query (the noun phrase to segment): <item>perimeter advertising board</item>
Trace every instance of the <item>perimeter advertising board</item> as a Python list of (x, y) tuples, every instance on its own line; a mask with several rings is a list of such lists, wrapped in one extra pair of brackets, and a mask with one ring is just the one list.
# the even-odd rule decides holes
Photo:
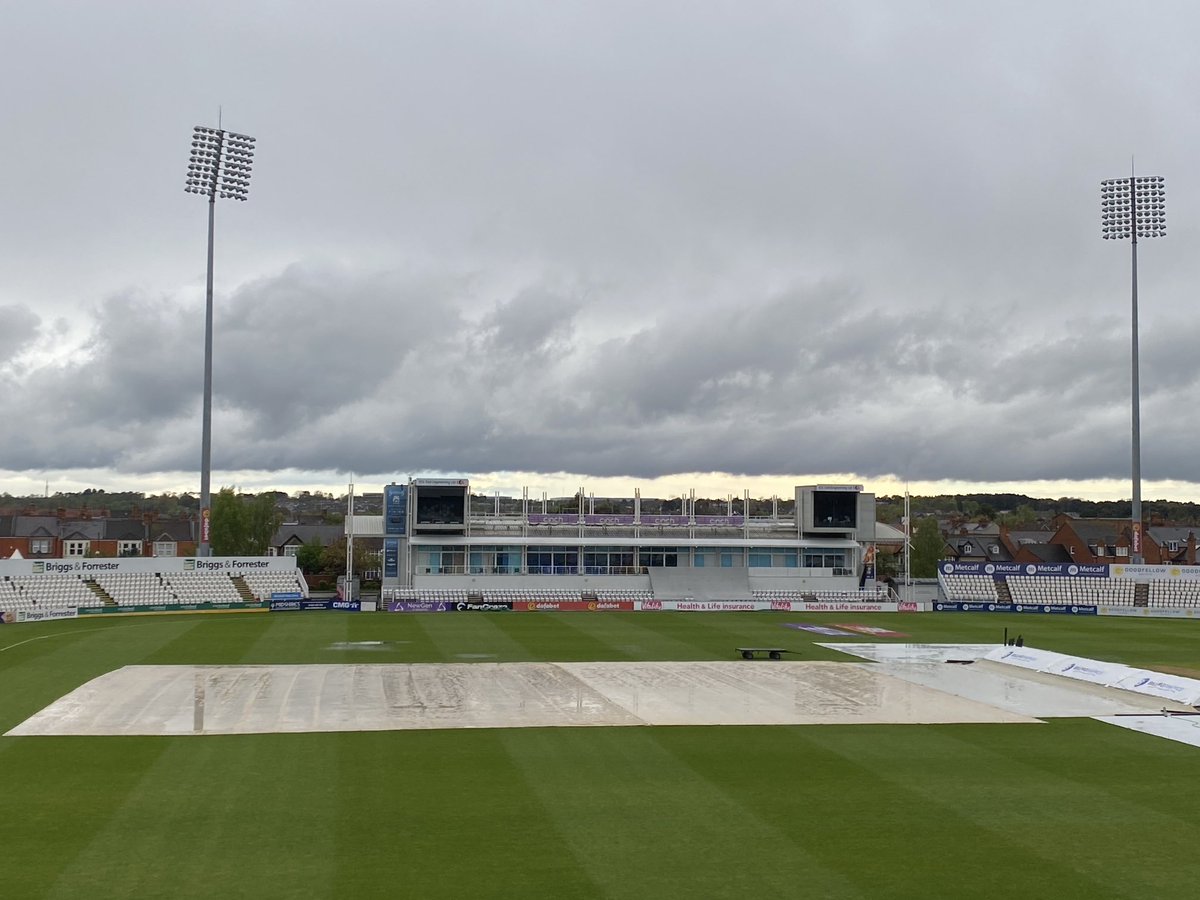
[(390, 601), (387, 605), (388, 612), (486, 612), (493, 611), (542, 612), (567, 611), (590, 612), (621, 611), (731, 612), (758, 612), (763, 611), (869, 613), (894, 613), (900, 611), (918, 611), (917, 604), (899, 604), (895, 602), (845, 602), (754, 600), (714, 600), (708, 601), (686, 600), (578, 600), (457, 601), (409, 599)]
[(950, 560), (944, 560), (938, 563), (939, 572), (948, 575), (980, 575), (1003, 576), (1015, 575), (1028, 576), (1101, 578), (1110, 578), (1110, 567), (1106, 564), (1046, 563), (992, 562), (962, 562)]
[(78, 616), (147, 615), (204, 612), (265, 612), (270, 610), (270, 601), (253, 601), (239, 602), (211, 602), (140, 605), (120, 605), (79, 608)]
[(18, 623), (58, 620), (76, 618), (80, 612), (74, 608), (48, 608), (39, 610), (24, 610), (16, 611), (13, 615), (13, 620)]
[(146, 557), (124, 558), (90, 558), (0, 560), (0, 576), (57, 575), (77, 575), (85, 578), (108, 574), (135, 574), (160, 573), (166, 575), (174, 573), (195, 571), (237, 575), (243, 575), (262, 572), (296, 572), (295, 557), (276, 557)]
[(634, 611), (634, 601), (598, 600), (585, 601), (529, 600), (527, 601), (514, 601), (512, 607), (514, 611)]
[(1031, 614), (1058, 614), (1094, 616), (1098, 614), (1098, 607), (1091, 605), (1069, 604), (1032, 604), (1028, 603), (1014, 604), (997, 603), (981, 601), (963, 601), (957, 602), (935, 601), (932, 606), (933, 611), (942, 612), (1026, 613)]
[(269, 602), (271, 612), (298, 611), (313, 611), (322, 610), (326, 611), (357, 612), (361, 611), (360, 601), (354, 600), (328, 599), (294, 599), (272, 598)]

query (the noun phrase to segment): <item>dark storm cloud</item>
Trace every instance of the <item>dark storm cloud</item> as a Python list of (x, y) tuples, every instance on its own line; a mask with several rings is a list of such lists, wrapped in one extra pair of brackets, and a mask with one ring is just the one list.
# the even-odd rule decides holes
[[(969, 314), (951, 311), (921, 315), (868, 306), (850, 286), (820, 284), (765, 297), (743, 296), (739, 305), (694, 319), (669, 317), (594, 341), (580, 295), (535, 283), (500, 296), (465, 276), (437, 280), (392, 272), (365, 276), (311, 266), (293, 267), (245, 286), (217, 305), (214, 464), (223, 469), (549, 471), (640, 477), (713, 469), (748, 475), (850, 470), (870, 477), (1026, 479), (1052, 477), (1115, 477), (1123, 472), (1127, 421), (1123, 324), (1114, 319), (1093, 321), (1088, 333), (1011, 334), (1008, 343), (960, 341), (973, 325)], [(29, 429), (1, 437), (6, 458), (20, 465), (62, 468), (118, 464), (135, 472), (189, 467), (195, 454), (201, 364), (198, 299), (114, 297), (97, 307), (95, 325), (78, 356), (24, 372), (17, 402)], [(1146, 366), (1147, 459), (1157, 461), (1165, 477), (1200, 478), (1199, 463), (1188, 450), (1186, 399), (1200, 391), (1187, 349), (1199, 336), (1195, 323), (1182, 323), (1146, 343)]]

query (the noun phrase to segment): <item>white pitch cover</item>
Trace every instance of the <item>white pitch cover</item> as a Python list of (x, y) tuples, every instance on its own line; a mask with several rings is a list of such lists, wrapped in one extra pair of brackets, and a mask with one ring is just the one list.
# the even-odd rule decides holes
[(1066, 657), (1057, 666), (1044, 670), (1051, 673), (1103, 686), (1113, 686), (1123, 679), (1140, 671), (1125, 665), (1076, 657)]
[(1063, 654), (1028, 647), (1020, 647), (1000, 645), (986, 655), (985, 659), (992, 661), (1038, 671), (1046, 671), (1068, 658)]
[(1114, 686), (1123, 689), (1178, 702), (1191, 706), (1200, 705), (1200, 680), (1143, 670), (1135, 670), (1129, 675)]
[[(1200, 680), (1129, 667), (1118, 664), (1059, 654), (1028, 647), (1002, 646), (986, 654), (986, 659), (1004, 664), (1016, 666), (1040, 672), (1074, 678), (1176, 702), (1188, 706), (1200, 706)], [(1104, 680), (1111, 675), (1113, 680)]]

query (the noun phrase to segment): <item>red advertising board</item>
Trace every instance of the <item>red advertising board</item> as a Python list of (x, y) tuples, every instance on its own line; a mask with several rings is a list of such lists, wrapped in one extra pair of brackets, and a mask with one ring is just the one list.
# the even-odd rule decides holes
[(603, 600), (575, 601), (541, 600), (514, 601), (513, 606), (514, 611), (634, 611), (634, 601)]

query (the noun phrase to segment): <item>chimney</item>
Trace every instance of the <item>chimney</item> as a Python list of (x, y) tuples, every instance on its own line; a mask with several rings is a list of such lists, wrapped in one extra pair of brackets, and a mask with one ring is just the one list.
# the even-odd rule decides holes
[(1197, 547), (1196, 542), (1196, 537), (1194, 531), (1189, 531), (1187, 539), (1186, 552), (1185, 561), (1187, 565), (1196, 565), (1197, 559), (1196, 551)]

